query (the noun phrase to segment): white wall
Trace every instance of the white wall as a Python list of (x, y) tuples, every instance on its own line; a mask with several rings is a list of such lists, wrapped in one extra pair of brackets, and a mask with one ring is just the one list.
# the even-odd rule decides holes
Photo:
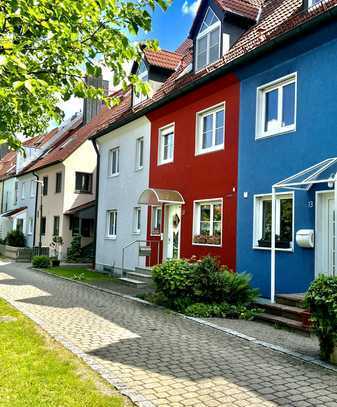
[[(149, 185), (150, 130), (150, 123), (147, 118), (143, 117), (114, 131), (97, 140), (100, 152), (100, 171), (99, 186), (97, 232), (96, 263), (97, 270), (103, 271), (104, 266), (115, 267), (115, 272), (120, 272), (122, 264), (122, 248), (136, 240), (145, 240), (147, 235), (147, 207), (138, 205), (137, 202), (140, 195)], [(120, 147), (120, 168), (119, 175), (115, 177), (108, 177), (109, 159), (109, 151), (116, 147)], [(125, 253), (125, 267), (131, 271), (136, 266), (145, 264), (145, 258), (138, 259), (137, 244), (127, 249)], [(107, 210), (117, 209), (118, 216), (117, 236), (115, 240), (106, 237), (107, 219)], [(136, 139), (144, 137), (144, 167), (140, 170), (136, 170)], [(133, 211), (136, 206), (141, 206), (141, 229), (140, 234), (133, 234)]]

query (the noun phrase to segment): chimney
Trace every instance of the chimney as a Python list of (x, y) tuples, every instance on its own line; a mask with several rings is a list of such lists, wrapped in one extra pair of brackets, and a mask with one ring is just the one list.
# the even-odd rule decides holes
[[(84, 125), (91, 121), (99, 112), (103, 106), (103, 102), (99, 100), (89, 99), (84, 99), (83, 108), (83, 125)], [(109, 82), (103, 79), (103, 77), (86, 77), (86, 83), (91, 86), (98, 88), (103, 88), (105, 95), (108, 95), (109, 89)]]

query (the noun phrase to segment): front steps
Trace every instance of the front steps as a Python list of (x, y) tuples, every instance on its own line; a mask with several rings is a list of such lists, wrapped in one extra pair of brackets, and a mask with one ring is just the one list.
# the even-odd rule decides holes
[(139, 288), (144, 287), (148, 287), (151, 285), (152, 281), (151, 272), (151, 268), (143, 267), (137, 267), (136, 266), (135, 271), (128, 271), (126, 272), (126, 276), (124, 277), (119, 278), (119, 281), (127, 285)]
[(309, 313), (304, 309), (303, 304), (304, 294), (284, 294), (276, 296), (276, 303), (273, 304), (266, 301), (259, 301), (257, 305), (265, 311), (257, 316), (257, 319), (266, 322), (279, 326), (288, 328), (297, 332), (309, 334), (310, 332), (310, 328), (308, 323)]

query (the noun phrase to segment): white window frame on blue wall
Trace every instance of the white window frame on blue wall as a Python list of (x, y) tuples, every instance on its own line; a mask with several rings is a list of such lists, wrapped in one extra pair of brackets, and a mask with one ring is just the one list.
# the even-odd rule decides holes
[[(254, 195), (253, 234), (253, 249), (264, 250), (270, 251), (272, 247), (260, 247), (258, 244), (258, 240), (262, 239), (263, 229), (263, 201), (268, 201), (272, 202), (272, 194), (258, 194)], [(275, 224), (276, 230), (275, 234), (280, 236), (280, 226), (281, 208), (280, 201), (283, 199), (292, 199), (292, 241), (289, 248), (278, 248), (275, 250), (279, 251), (294, 252), (295, 226), (295, 197), (294, 192), (281, 192), (276, 194), (276, 209), (275, 213), (276, 225)]]
[[(221, 54), (221, 23), (219, 19), (211, 8), (208, 8), (207, 12), (206, 12), (204, 20), (202, 24), (198, 35), (196, 39), (196, 45), (195, 62), (196, 68), (194, 70), (199, 71), (203, 69), (207, 66), (215, 62), (220, 58)], [(218, 30), (218, 54), (216, 59), (210, 61), (210, 51), (211, 47), (210, 41), (211, 35), (214, 31)], [(205, 64), (200, 65), (198, 61), (200, 45), (200, 41), (206, 38), (206, 60)], [(207, 26), (206, 19), (209, 13), (213, 14), (217, 21), (211, 25)], [(206, 28), (203, 28), (205, 24)]]
[[(291, 74), (280, 78), (276, 80), (261, 86), (257, 88), (256, 117), (256, 139), (260, 139), (277, 135), (296, 131), (297, 103), (297, 71)], [(293, 123), (286, 125), (283, 121), (283, 103), (284, 87), (293, 83), (295, 87), (294, 92), (294, 112)], [(277, 90), (277, 117), (272, 128), (266, 129), (266, 113), (267, 115), (266, 101), (267, 95)]]

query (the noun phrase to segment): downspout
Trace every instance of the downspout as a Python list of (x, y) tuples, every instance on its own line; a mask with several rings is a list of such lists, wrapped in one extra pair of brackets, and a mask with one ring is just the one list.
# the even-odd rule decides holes
[(3, 209), (4, 193), (5, 182), (4, 180), (0, 181), (2, 182), (2, 189), (1, 204), (1, 214), (3, 213)]
[(95, 219), (94, 236), (94, 240), (93, 261), (93, 267), (95, 270), (96, 266), (96, 254), (97, 238), (97, 234), (98, 206), (99, 188), (99, 184), (100, 164), (100, 155), (98, 147), (95, 139), (90, 140), (92, 141), (97, 157), (96, 178), (96, 184), (95, 199), (96, 203), (95, 212)]
[[(36, 232), (37, 216), (38, 198), (38, 192), (39, 184), (40, 183), (36, 182), (35, 203), (35, 208), (34, 223), (33, 240), (33, 248), (35, 247), (36, 239)], [(36, 178), (36, 181), (40, 180), (39, 179), (39, 177), (34, 171), (33, 174)]]

